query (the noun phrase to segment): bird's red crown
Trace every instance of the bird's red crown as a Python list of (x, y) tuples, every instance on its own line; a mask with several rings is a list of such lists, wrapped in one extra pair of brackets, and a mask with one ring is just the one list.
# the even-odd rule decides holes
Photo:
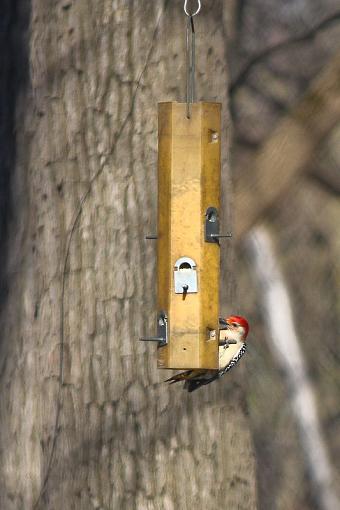
[(226, 321), (232, 323), (230, 322), (235, 322), (242, 326), (245, 330), (245, 337), (247, 337), (249, 330), (249, 324), (247, 320), (243, 317), (234, 315), (227, 318)]

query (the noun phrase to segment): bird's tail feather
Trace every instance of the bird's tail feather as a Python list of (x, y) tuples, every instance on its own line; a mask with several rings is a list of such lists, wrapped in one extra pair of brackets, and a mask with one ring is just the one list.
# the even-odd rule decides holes
[(215, 376), (208, 379), (196, 379), (186, 380), (183, 388), (186, 389), (189, 393), (194, 391), (201, 387), (201, 386), (209, 384), (218, 377), (216, 376)]
[(192, 371), (190, 370), (188, 371), (182, 372), (173, 376), (163, 382), (169, 382), (169, 384), (171, 384), (182, 381), (188, 378), (190, 374)]
[(202, 384), (203, 383), (199, 380), (186, 380), (183, 389), (185, 389), (189, 392), (192, 392), (199, 388)]

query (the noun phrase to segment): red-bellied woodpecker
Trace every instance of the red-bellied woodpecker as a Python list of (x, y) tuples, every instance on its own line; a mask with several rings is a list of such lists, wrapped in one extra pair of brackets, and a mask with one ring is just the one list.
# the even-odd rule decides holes
[(219, 370), (208, 370), (194, 369), (183, 372), (172, 377), (167, 380), (170, 384), (182, 381), (185, 381), (184, 388), (191, 392), (199, 388), (200, 386), (205, 385), (221, 377), (226, 373), (236, 364), (246, 351), (246, 340), (249, 330), (249, 325), (246, 319), (240, 316), (233, 315), (225, 319), (219, 319), (221, 326), (219, 344)]

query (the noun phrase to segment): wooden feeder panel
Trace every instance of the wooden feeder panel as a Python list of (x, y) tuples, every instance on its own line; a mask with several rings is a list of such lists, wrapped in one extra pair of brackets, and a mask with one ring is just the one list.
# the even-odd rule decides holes
[[(217, 103), (195, 103), (191, 105), (191, 117), (187, 119), (185, 103), (168, 102), (159, 104), (158, 214), (158, 311), (164, 311), (168, 318), (168, 345), (158, 347), (158, 368), (186, 369), (195, 368), (218, 369), (218, 363), (220, 248), (218, 241), (206, 243), (204, 230), (207, 208), (213, 207), (220, 211), (220, 158), (221, 105)], [(183, 294), (174, 292), (174, 265), (182, 257), (188, 257), (196, 263), (198, 292)]]

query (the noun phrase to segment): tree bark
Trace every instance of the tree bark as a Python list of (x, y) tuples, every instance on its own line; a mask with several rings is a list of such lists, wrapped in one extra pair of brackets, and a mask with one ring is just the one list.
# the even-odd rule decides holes
[[(20, 64), (29, 64), (29, 80), (18, 94), (15, 106), (15, 150), (12, 157), (11, 182), (6, 184), (13, 206), (7, 230), (8, 255), (1, 271), (9, 290), (2, 300), (0, 321), (3, 334), (1, 345), (0, 448), (0, 507), (5, 510), (34, 509), (135, 509), (215, 508), (256, 509), (255, 468), (242, 391), (242, 365), (227, 379), (189, 395), (178, 388), (162, 384), (168, 372), (156, 370), (156, 348), (138, 341), (138, 337), (155, 330), (155, 244), (143, 238), (156, 228), (157, 101), (184, 99), (185, 25), (183, 2), (107, 1), (88, 2), (35, 0), (31, 3), (30, 23), (22, 45), (29, 53)], [(205, 7), (196, 21), (198, 45), (198, 96), (207, 100), (221, 100), (224, 105), (224, 164), (227, 156), (227, 79), (222, 0)], [(15, 16), (21, 16), (23, 33), (28, 15), (25, 0), (17, 0)], [(225, 165), (223, 174), (225, 196), (229, 188), (229, 174)], [(224, 274), (230, 263), (230, 253), (223, 252)], [(222, 296), (227, 307), (228, 284)]]

